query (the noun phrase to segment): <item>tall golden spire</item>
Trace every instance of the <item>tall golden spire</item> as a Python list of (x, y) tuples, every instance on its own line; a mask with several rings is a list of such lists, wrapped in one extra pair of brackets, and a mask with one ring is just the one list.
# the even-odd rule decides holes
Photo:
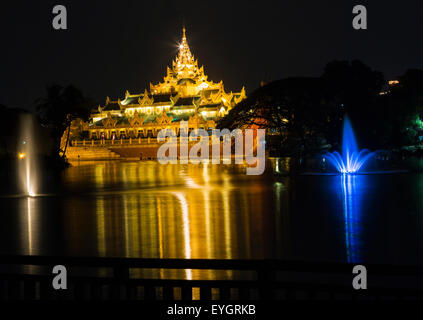
[(183, 33), (182, 40), (179, 46), (179, 50), (178, 54), (177, 61), (180, 61), (182, 63), (191, 63), (193, 59), (188, 43), (186, 37), (186, 30), (184, 26), (183, 29)]
[(178, 54), (173, 65), (175, 73), (181, 76), (187, 76), (195, 71), (195, 63), (194, 58), (190, 50), (186, 37), (186, 30), (184, 25), (183, 30), (182, 40), (179, 46)]

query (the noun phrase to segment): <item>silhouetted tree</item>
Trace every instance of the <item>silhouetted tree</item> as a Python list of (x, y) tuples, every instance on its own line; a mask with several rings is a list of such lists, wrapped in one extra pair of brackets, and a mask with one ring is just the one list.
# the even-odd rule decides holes
[(386, 125), (389, 126), (389, 143), (395, 147), (406, 145), (414, 144), (418, 142), (418, 137), (423, 135), (423, 124), (422, 120), (423, 108), (423, 71), (416, 69), (409, 69), (402, 75), (398, 77), (399, 84), (393, 85), (388, 95), (386, 95), (384, 104), (385, 116), (387, 118)]
[(70, 127), (72, 120), (79, 118), (87, 120), (89, 116), (90, 110), (93, 104), (90, 100), (86, 98), (80, 90), (71, 85), (65, 87), (55, 84), (47, 87), (47, 96), (36, 100), (36, 109), (44, 125), (50, 128), (54, 141), (54, 146), (53, 155), (59, 155), (60, 151), (63, 152), (62, 157), (64, 157), (69, 138), (69, 129), (67, 136), (65, 149), (61, 151), (60, 146), (61, 138), (66, 130)]
[(326, 90), (328, 94), (328, 98), (349, 116), (355, 128), (356, 133), (360, 142), (369, 146), (376, 146), (380, 137), (377, 124), (381, 117), (378, 99), (385, 82), (383, 73), (373, 70), (362, 62), (357, 60), (352, 61), (335, 61), (327, 64), (321, 77), (325, 84)]
[(218, 122), (218, 128), (242, 128), (252, 126), (268, 129), (270, 133), (278, 135), (280, 139), (280, 148), (288, 148), (290, 153), (301, 153), (306, 152), (318, 146), (326, 137), (330, 131), (331, 126), (336, 126), (339, 116), (335, 105), (329, 100), (321, 79), (317, 78), (290, 78), (276, 81), (259, 88), (232, 109), (229, 114)]

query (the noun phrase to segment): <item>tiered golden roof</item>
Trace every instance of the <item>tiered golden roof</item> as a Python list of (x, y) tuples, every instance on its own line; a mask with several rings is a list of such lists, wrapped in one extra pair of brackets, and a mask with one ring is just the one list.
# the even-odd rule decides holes
[(150, 88), (139, 94), (132, 94), (126, 91), (124, 100), (111, 101), (108, 97), (104, 106), (99, 106), (98, 110), (92, 114), (92, 123), (100, 126), (104, 117), (124, 117), (128, 119), (120, 123), (138, 123), (138, 119), (143, 119), (143, 123), (158, 123), (156, 117), (162, 122), (163, 116), (166, 120), (177, 121), (195, 115), (207, 120), (215, 120), (227, 114), (230, 109), (246, 97), (244, 88), (239, 92), (226, 92), (222, 81), (218, 82), (209, 81), (203, 66), (199, 67), (197, 61), (191, 51), (186, 38), (186, 31), (184, 26), (177, 56), (172, 62), (171, 67), (167, 67), (167, 71), (163, 81), (156, 84), (150, 84)]

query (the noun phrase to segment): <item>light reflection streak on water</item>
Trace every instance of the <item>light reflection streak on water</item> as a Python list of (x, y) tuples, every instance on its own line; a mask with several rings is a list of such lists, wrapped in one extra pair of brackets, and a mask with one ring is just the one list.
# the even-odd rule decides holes
[(27, 218), (28, 236), (28, 247), (29, 255), (32, 255), (33, 251), (32, 234), (32, 214), (31, 203), (31, 199), (29, 196), (27, 199)]
[(158, 220), (157, 218), (158, 224), (158, 236), (159, 254), (159, 258), (163, 258), (163, 229), (162, 222), (163, 216), (162, 218), (161, 201), (159, 196), (157, 199), (157, 208)]
[(210, 191), (208, 190), (209, 186), (209, 180), (208, 165), (207, 164), (203, 165), (203, 177), (205, 185), (203, 189), (204, 203), (205, 216), (206, 238), (207, 257), (213, 258), (213, 253), (211, 249), (211, 235), (210, 222), (211, 224), (210, 217), (210, 204), (209, 206), (210, 200)]
[[(180, 192), (174, 192), (175, 196), (177, 197), (180, 202), (182, 211), (183, 225), (184, 244), (185, 254), (185, 259), (190, 259), (191, 257), (191, 247), (190, 230), (189, 217), (188, 204), (187, 202), (184, 194)], [(188, 269), (185, 269), (187, 279), (190, 280), (192, 279), (192, 270)]]
[(347, 261), (350, 263), (356, 263), (361, 261), (361, 252), (360, 243), (361, 229), (360, 208), (361, 202), (360, 195), (360, 191), (357, 187), (358, 183), (363, 183), (363, 176), (345, 174), (341, 176), (341, 183), (345, 229), (345, 234)]
[(96, 200), (96, 207), (97, 229), (96, 231), (97, 235), (97, 249), (99, 254), (101, 255), (105, 255), (107, 254), (106, 249), (106, 240), (105, 219), (105, 207), (104, 198), (102, 197), (97, 197)]
[(229, 204), (230, 200), (230, 196), (228, 192), (228, 187), (229, 183), (228, 181), (228, 177), (224, 176), (224, 187), (222, 191), (223, 202), (224, 218), (224, 228), (225, 248), (226, 253), (224, 258), (228, 259), (232, 258), (231, 250), (232, 250), (233, 243), (231, 246), (231, 226), (230, 211)]
[(125, 256), (128, 257), (130, 256), (130, 247), (129, 249), (130, 244), (129, 237), (130, 237), (129, 230), (129, 221), (128, 223), (129, 218), (128, 201), (123, 201), (124, 217), (124, 233), (125, 241), (124, 245), (125, 251)]
[[(39, 237), (40, 233), (38, 220), (39, 218), (38, 214), (39, 210), (37, 209), (39, 204), (36, 198), (32, 197), (28, 197), (21, 200), (25, 201), (26, 211), (26, 215), (24, 210), (21, 216), (23, 220), (23, 226), (26, 221), (26, 229), (22, 229), (25, 233), (25, 237), (22, 238), (23, 242), (22, 246), (24, 249), (24, 253), (28, 255), (39, 254), (40, 248), (40, 239)], [(32, 265), (23, 266), (23, 272), (33, 273), (38, 271), (39, 267)]]
[(282, 205), (282, 199), (281, 199), (283, 188), (284, 190), (284, 185), (280, 182), (276, 182), (274, 183), (275, 203), (275, 208), (276, 206), (275, 215), (275, 226), (276, 230), (275, 231), (276, 239), (276, 243), (282, 243), (282, 233), (277, 231), (278, 227), (282, 225), (281, 211)]

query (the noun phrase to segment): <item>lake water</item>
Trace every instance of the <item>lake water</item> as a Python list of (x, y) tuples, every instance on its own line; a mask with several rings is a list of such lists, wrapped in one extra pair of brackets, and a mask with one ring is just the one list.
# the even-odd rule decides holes
[(244, 166), (212, 165), (161, 165), (154, 161), (80, 162), (65, 170), (59, 179), (46, 179), (42, 187), (43, 195), (35, 198), (17, 197), (3, 186), (1, 195), (0, 254), (97, 256), (160, 258), (254, 259), (269, 258), (309, 261), (329, 261), (401, 264), (423, 264), (423, 174), (409, 173), (346, 176), (334, 175), (303, 175), (290, 177), (276, 174), (287, 165), (282, 159), (268, 161), (266, 173), (261, 176), (246, 176)]

